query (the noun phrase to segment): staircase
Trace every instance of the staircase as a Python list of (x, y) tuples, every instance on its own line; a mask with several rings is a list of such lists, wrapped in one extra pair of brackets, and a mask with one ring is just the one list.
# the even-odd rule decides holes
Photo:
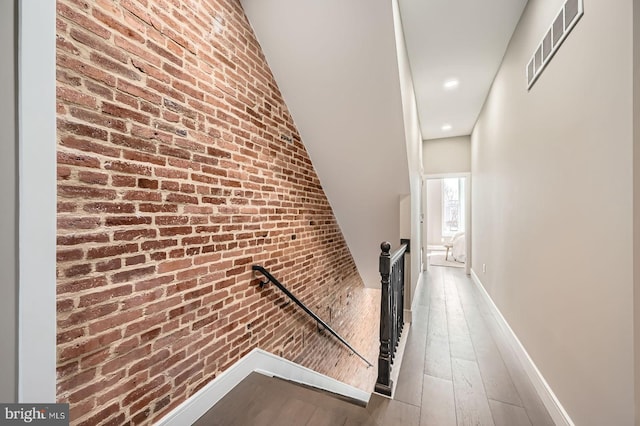
[(254, 372), (249, 375), (199, 419), (195, 422), (194, 426), (223, 426), (235, 425), (242, 426), (261, 425), (296, 426), (303, 425), (326, 426), (345, 425), (363, 425), (380, 426), (388, 424), (388, 410), (384, 409), (390, 400), (373, 393), (366, 408), (358, 401), (286, 380), (268, 376)]

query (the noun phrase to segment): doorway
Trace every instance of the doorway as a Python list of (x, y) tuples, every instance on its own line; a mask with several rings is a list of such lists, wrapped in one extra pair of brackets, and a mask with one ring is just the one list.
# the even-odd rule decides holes
[(470, 177), (469, 173), (457, 174), (429, 175), (423, 177), (423, 206), (422, 231), (423, 262), (425, 271), (431, 266), (446, 266), (464, 268), (466, 274), (470, 275), (471, 255), (471, 234)]

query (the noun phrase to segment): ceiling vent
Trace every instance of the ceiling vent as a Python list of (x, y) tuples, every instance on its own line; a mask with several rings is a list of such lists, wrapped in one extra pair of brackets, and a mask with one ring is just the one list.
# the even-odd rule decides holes
[(527, 65), (526, 69), (527, 87), (531, 88), (568, 35), (583, 15), (583, 0), (567, 0), (562, 7), (540, 43), (536, 47), (535, 51)]

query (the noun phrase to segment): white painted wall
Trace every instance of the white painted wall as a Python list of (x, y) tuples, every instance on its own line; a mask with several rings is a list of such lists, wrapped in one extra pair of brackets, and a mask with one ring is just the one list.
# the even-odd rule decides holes
[(406, 147), (404, 149), (408, 165), (410, 188), (410, 228), (411, 232), (410, 273), (411, 288), (410, 297), (406, 306), (412, 306), (413, 298), (416, 288), (422, 273), (422, 257), (421, 253), (422, 239), (422, 227), (420, 221), (422, 201), (422, 155), (422, 136), (420, 132), (420, 124), (418, 116), (415, 93), (407, 53), (398, 4), (397, 0), (392, 0), (393, 15), (400, 86)]
[(634, 286), (633, 290), (634, 296), (634, 325), (635, 395), (635, 408), (636, 416), (635, 425), (640, 426), (640, 367), (640, 322), (640, 114), (637, 113), (640, 109), (640, 5), (634, 1), (633, 9), (633, 120), (633, 191), (633, 198), (634, 202), (633, 209), (634, 215), (633, 220)]
[(19, 184), (19, 370), (18, 402), (47, 403), (56, 401), (56, 154), (55, 63), (55, 2), (43, 2), (39, 0), (18, 0), (19, 8), (18, 28), (19, 44), (18, 58), (19, 138), (18, 160)]
[(399, 244), (399, 199), (410, 192), (405, 136), (391, 1), (383, 0), (355, 0), (346, 2), (341, 0), (241, 0), (242, 5), (255, 32), (312, 161), (365, 284), (371, 287), (379, 286), (378, 261), (381, 241), (389, 241), (395, 246)]
[(2, 130), (2, 140), (0, 144), (0, 197), (3, 201), (0, 205), (0, 275), (0, 358), (0, 402), (17, 402), (17, 308), (16, 304), (17, 292), (17, 216), (16, 212), (17, 198), (17, 174), (15, 157), (17, 149), (16, 120), (16, 90), (15, 83), (16, 47), (17, 43), (15, 23), (16, 9), (14, 1), (1, 1), (0, 6), (0, 51), (4, 60), (0, 62), (0, 91), (3, 95), (0, 99), (0, 126)]
[(449, 138), (424, 140), (423, 145), (423, 154), (424, 174), (470, 173), (471, 169), (471, 139), (469, 135)]
[[(633, 287), (632, 202), (632, 1), (585, 0), (585, 14), (529, 93), (526, 88), (525, 66), (564, 0), (531, 0), (525, 10), (472, 135), (473, 269), (576, 425), (630, 425), (634, 423)], [(482, 273), (482, 264), (487, 264), (487, 273)]]

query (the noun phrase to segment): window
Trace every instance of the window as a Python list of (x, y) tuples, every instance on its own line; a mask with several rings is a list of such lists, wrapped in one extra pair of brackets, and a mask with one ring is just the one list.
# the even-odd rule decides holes
[(458, 232), (464, 232), (464, 211), (463, 207), (464, 189), (464, 178), (444, 178), (442, 182), (442, 237), (451, 237)]

